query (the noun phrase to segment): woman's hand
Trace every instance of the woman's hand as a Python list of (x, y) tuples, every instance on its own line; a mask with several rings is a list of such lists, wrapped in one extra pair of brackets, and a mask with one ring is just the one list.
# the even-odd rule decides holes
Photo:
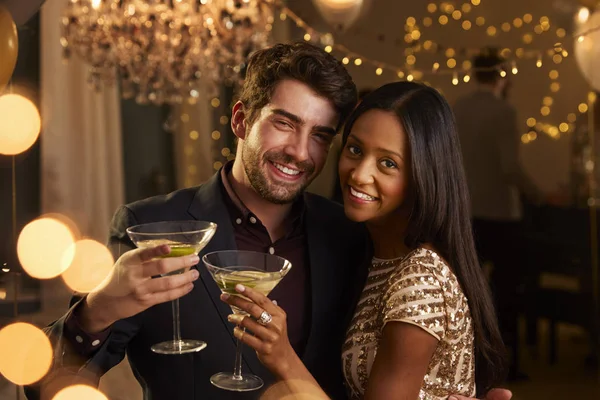
[(221, 300), (248, 313), (251, 317), (239, 314), (230, 314), (227, 319), (238, 326), (234, 330), (234, 335), (244, 343), (255, 350), (260, 361), (275, 375), (280, 379), (289, 379), (289, 375), (292, 365), (296, 364), (299, 360), (288, 339), (286, 316), (285, 312), (266, 296), (252, 289), (238, 284), (235, 289), (239, 293), (251, 301), (238, 296), (233, 296), (226, 294), (221, 294)]

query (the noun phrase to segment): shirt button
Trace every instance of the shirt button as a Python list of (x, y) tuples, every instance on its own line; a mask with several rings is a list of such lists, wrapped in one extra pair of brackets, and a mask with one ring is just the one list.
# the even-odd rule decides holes
[(252, 216), (251, 218), (250, 216), (250, 221), (253, 225), (254, 224), (257, 222), (256, 218)]
[(275, 249), (273, 247), (269, 247), (269, 252), (272, 256), (275, 252)]
[(78, 343), (83, 343), (83, 338), (81, 336), (77, 335), (75, 338)]
[(241, 218), (237, 218), (236, 221), (236, 222), (238, 225), (242, 223), (242, 222)]
[(100, 340), (95, 340), (91, 343), (92, 345), (93, 346), (97, 346), (100, 342)]

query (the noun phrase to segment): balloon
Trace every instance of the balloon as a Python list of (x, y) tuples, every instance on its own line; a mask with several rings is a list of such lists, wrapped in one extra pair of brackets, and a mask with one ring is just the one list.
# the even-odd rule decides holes
[(347, 29), (357, 21), (364, 9), (364, 0), (313, 0), (314, 3), (322, 16), (329, 24), (342, 31)]
[(577, 33), (582, 34), (582, 37), (576, 34), (574, 48), (575, 57), (582, 73), (587, 81), (596, 91), (600, 91), (600, 10), (591, 14), (587, 21), (580, 26)]
[(20, 26), (26, 23), (39, 9), (42, 4), (46, 0), (0, 0), (0, 6), (4, 6), (11, 14), (16, 25)]
[(18, 53), (18, 38), (16, 26), (9, 11), (0, 5), (0, 92), (2, 92), (4, 88), (9, 81), (13, 73), (16, 64)]

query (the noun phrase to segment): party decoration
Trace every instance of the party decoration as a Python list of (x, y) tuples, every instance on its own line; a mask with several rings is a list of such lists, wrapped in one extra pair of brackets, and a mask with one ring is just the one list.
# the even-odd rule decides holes
[(325, 20), (332, 26), (341, 31), (347, 30), (351, 26), (359, 19), (364, 8), (364, 0), (313, 0), (313, 2)]
[(600, 91), (600, 11), (596, 11), (588, 18), (586, 22), (581, 25), (575, 39), (574, 50), (576, 59), (579, 67), (586, 80), (595, 90)]
[(2, 92), (12, 76), (16, 64), (18, 53), (18, 36), (16, 26), (11, 14), (8, 10), (0, 4), (0, 92)]

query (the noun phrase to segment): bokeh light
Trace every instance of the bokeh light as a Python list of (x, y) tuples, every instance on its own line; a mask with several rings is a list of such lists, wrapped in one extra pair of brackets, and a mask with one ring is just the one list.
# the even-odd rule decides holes
[(10, 381), (18, 385), (28, 385), (36, 382), (45, 376), (50, 367), (52, 359), (52, 347), (48, 338), (42, 330), (30, 324), (19, 322), (7, 326), (0, 330), (0, 373)]
[(88, 293), (97, 287), (110, 273), (114, 263), (114, 259), (108, 248), (104, 245), (94, 240), (88, 239), (78, 240), (74, 245), (74, 258), (70, 266), (61, 276), (67, 286), (74, 291), (81, 293)]
[(66, 224), (56, 218), (44, 217), (33, 221), (24, 227), (19, 236), (17, 244), (17, 252), (19, 260), (23, 268), (30, 276), (40, 279), (48, 279), (56, 277), (63, 273), (70, 265), (73, 260), (75, 252), (74, 244), (75, 240), (72, 232)]
[(9, 155), (15, 155), (23, 152), (30, 148), (35, 142), (39, 136), (41, 125), (40, 115), (35, 105), (29, 99), (17, 94), (7, 94), (0, 96), (0, 154)]
[(101, 392), (95, 388), (85, 385), (74, 385), (65, 388), (60, 391), (54, 396), (52, 400), (108, 400), (108, 398)]

